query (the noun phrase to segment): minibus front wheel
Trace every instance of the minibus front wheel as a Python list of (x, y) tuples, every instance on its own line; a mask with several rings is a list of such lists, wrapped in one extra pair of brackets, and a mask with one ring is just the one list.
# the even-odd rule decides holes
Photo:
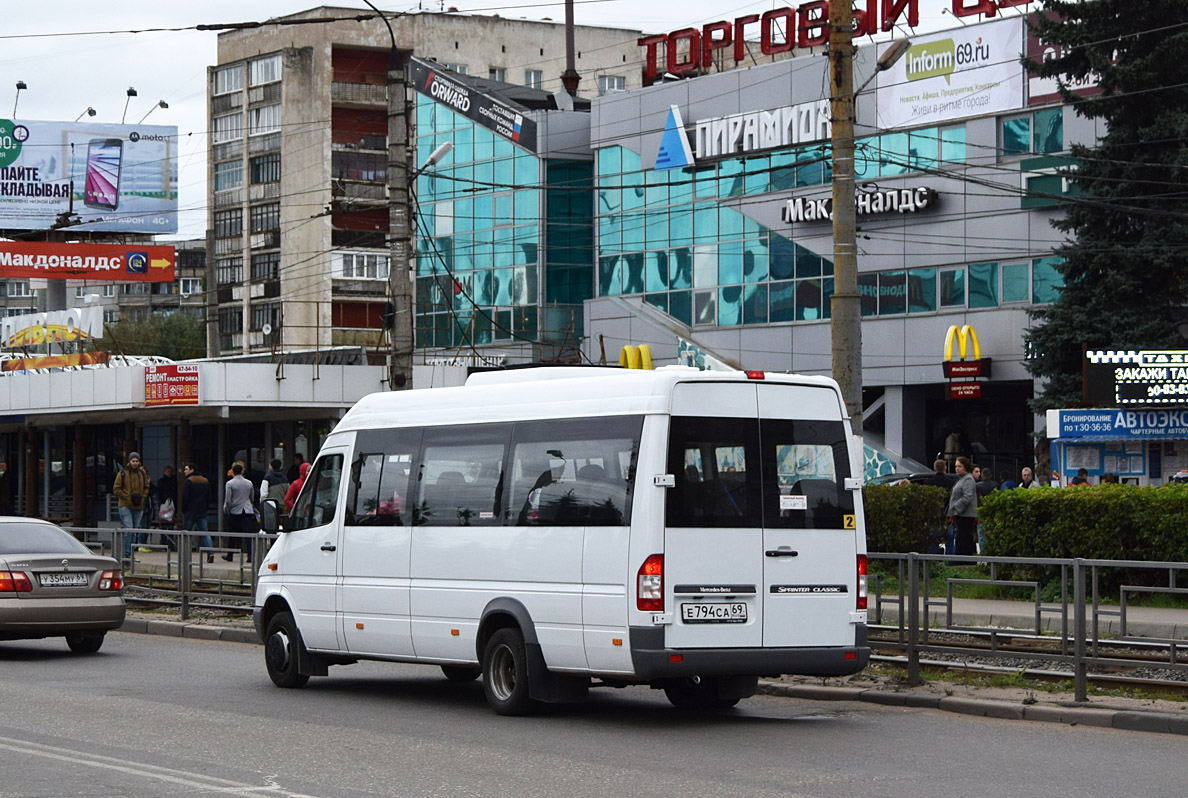
[(286, 612), (279, 612), (270, 620), (265, 637), (265, 658), (268, 674), (276, 686), (284, 688), (295, 688), (303, 686), (310, 678), (308, 674), (301, 673), (298, 666), (299, 652), (302, 645), (300, 633), (290, 613)]

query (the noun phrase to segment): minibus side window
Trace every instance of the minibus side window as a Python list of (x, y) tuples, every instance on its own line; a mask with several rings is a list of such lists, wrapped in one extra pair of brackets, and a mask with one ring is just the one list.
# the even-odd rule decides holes
[(508, 424), (426, 428), (418, 477), (418, 496), (413, 523), (443, 526), (492, 526), (501, 524), (503, 463), (511, 428)]
[(622, 526), (630, 523), (632, 493), (642, 427), (642, 416), (519, 422), (515, 425), (510, 471), (507, 523), (513, 525), (542, 526)]
[(336, 453), (319, 459), (310, 470), (289, 520), (289, 528), (295, 530), (327, 524), (334, 520), (342, 471), (343, 456)]
[(399, 526), (410, 523), (412, 503), (409, 497), (409, 481), (412, 462), (417, 452), (421, 436), (419, 430), (372, 430), (359, 433), (358, 439), (360, 448), (352, 463), (344, 523), (349, 526)]
[(675, 488), (666, 491), (666, 524), (671, 527), (759, 527), (761, 522), (761, 477), (758, 420), (745, 419), (673, 416), (670, 420), (668, 470), (675, 477)]
[(764, 476), (764, 525), (768, 527), (844, 529), (844, 516), (854, 513), (852, 494), (844, 488), (844, 479), (850, 475), (845, 425), (838, 421), (781, 420), (763, 419), (761, 423)]

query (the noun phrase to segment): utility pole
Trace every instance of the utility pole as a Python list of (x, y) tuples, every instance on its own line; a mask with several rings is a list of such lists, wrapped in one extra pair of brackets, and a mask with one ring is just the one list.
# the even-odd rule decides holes
[(853, 88), (853, 18), (851, 0), (829, 0), (829, 65), (831, 100), (832, 188), (832, 211), (834, 255), (834, 291), (831, 301), (832, 364), (833, 377), (838, 382), (854, 434), (861, 436), (863, 431), (861, 303), (857, 290), (857, 267), (854, 138), (855, 94)]

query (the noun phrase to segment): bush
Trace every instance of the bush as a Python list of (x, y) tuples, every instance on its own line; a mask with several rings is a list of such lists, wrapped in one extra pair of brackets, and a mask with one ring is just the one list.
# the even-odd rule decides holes
[(935, 486), (911, 484), (903, 485), (868, 485), (863, 488), (863, 501), (865, 514), (867, 547), (871, 552), (927, 553), (934, 544), (942, 539), (946, 521), (946, 513), (949, 491)]

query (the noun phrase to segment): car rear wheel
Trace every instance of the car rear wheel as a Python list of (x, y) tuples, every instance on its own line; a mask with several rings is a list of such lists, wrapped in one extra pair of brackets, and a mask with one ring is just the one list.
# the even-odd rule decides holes
[(268, 624), (265, 639), (265, 660), (268, 673), (275, 685), (284, 688), (296, 688), (308, 683), (309, 676), (298, 671), (298, 656), (302, 643), (299, 631), (290, 613), (282, 612), (275, 615)]
[(67, 644), (72, 652), (82, 654), (86, 654), (95, 653), (99, 651), (105, 639), (105, 632), (97, 632), (99, 633), (78, 634), (68, 635), (65, 637)]
[(475, 667), (442, 665), (441, 670), (447, 679), (454, 682), (467, 682), (472, 681), (480, 676), (482, 672), (480, 668)]
[(701, 711), (731, 708), (739, 702), (740, 698), (719, 698), (719, 683), (713, 678), (704, 678), (697, 681), (690, 679), (680, 679), (665, 686), (664, 691), (671, 704), (678, 709), (688, 711)]
[(484, 654), (482, 671), (484, 692), (491, 707), (500, 715), (526, 715), (533, 706), (529, 693), (526, 650), (521, 632), (515, 628), (505, 628), (497, 631), (488, 641)]

